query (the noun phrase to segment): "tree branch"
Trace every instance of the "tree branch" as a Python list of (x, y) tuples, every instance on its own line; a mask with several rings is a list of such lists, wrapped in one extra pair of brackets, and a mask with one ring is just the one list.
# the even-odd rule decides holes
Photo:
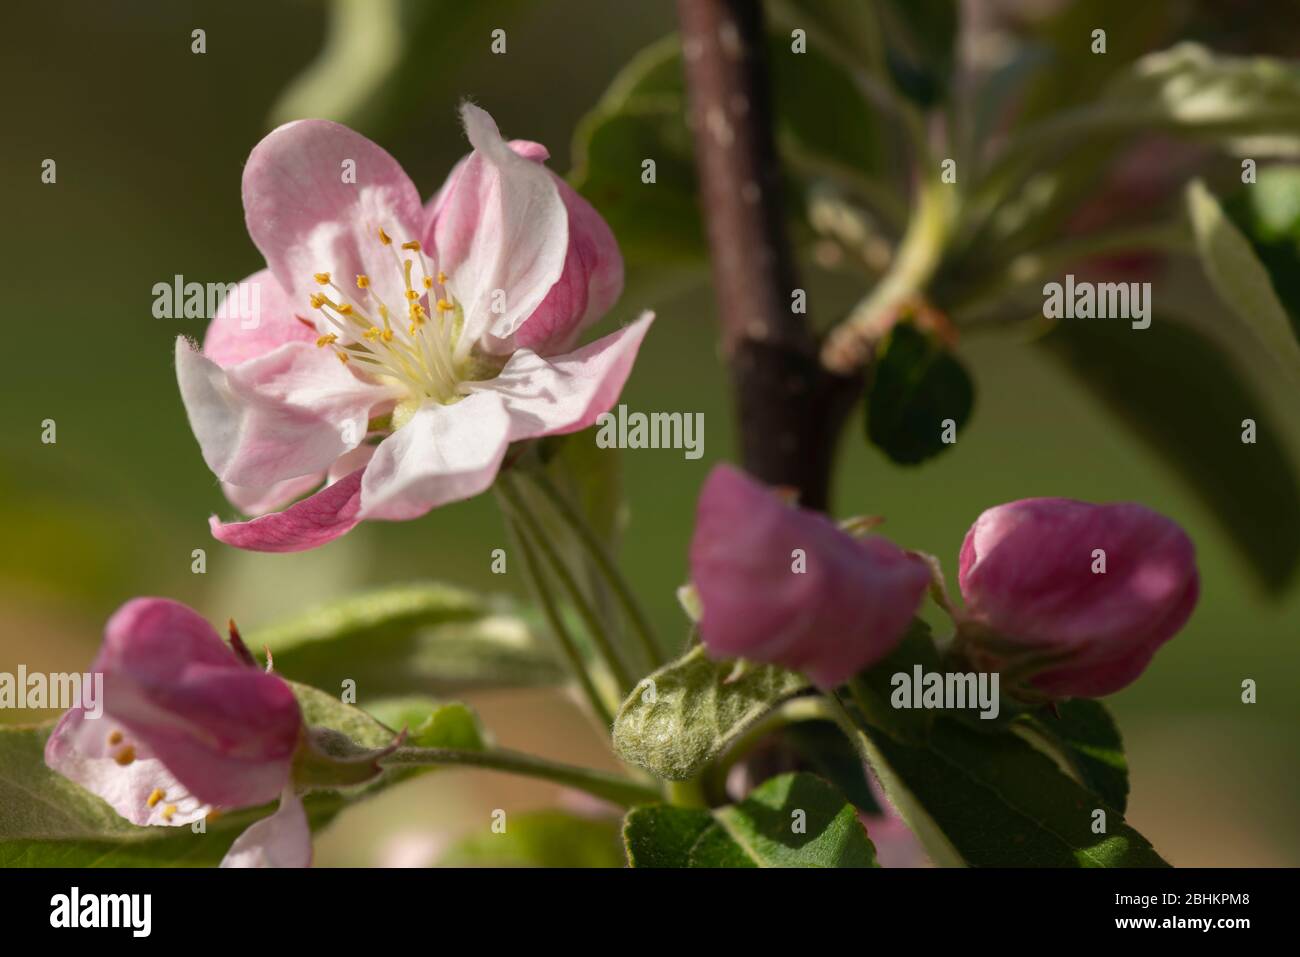
[(785, 230), (780, 171), (774, 141), (761, 4), (750, 0), (678, 0), (684, 63), (696, 153), (724, 349), (731, 371), (745, 468), (764, 482), (796, 488), (804, 505), (825, 510), (828, 504), (830, 479), (837, 436), (860, 387), (860, 377), (831, 375), (819, 363), (817, 342), (804, 314), (793, 312), (792, 295), (799, 285), (792, 250)]

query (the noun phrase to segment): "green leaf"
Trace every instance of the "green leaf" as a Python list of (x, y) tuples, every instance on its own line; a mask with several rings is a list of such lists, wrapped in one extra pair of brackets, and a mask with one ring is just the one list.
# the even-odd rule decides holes
[(477, 715), (470, 707), (459, 702), (442, 702), (419, 696), (410, 696), (401, 698), (387, 699), (369, 706), (366, 711), (392, 730), (408, 729), (407, 746), (426, 748), (448, 748), (460, 750), (483, 750), (486, 746), (485, 736)]
[(1225, 214), (1215, 198), (1199, 180), (1188, 185), (1187, 206), (1202, 263), (1219, 296), (1273, 357), (1290, 373), (1295, 383), (1300, 384), (1300, 345), (1290, 316), (1278, 296), (1268, 272), (1260, 261), (1250, 242)]
[(878, 350), (867, 395), (866, 433), (869, 441), (898, 464), (918, 464), (946, 450), (951, 444), (943, 442), (944, 420), (952, 418), (958, 432), (970, 418), (974, 401), (974, 387), (963, 365), (938, 339), (923, 332), (910, 323), (902, 322), (895, 326)]
[(775, 705), (809, 687), (806, 678), (773, 666), (741, 665), (711, 661), (699, 645), (675, 661), (659, 669), (640, 681), (620, 709), (613, 728), (613, 747), (622, 758), (668, 780), (686, 780), (695, 776), (703, 766)]
[(487, 832), (463, 838), (452, 845), (438, 860), (438, 865), (445, 867), (542, 867), (565, 868), (610, 868), (624, 866), (617, 819), (581, 817), (560, 811), (545, 810), (511, 815), (507, 818), (505, 832)]
[[(1077, 380), (1164, 459), (1171, 471), (1195, 492), (1262, 581), (1272, 590), (1284, 589), (1300, 559), (1300, 483), (1267, 407), (1217, 348), (1189, 327), (1157, 315), (1146, 330), (1134, 331), (1120, 322), (1061, 322), (1039, 342), (1074, 373)], [(1257, 442), (1253, 445), (1241, 443), (1241, 421), (1249, 417), (1257, 422)]]
[(935, 716), (934, 711), (923, 709), (900, 709), (893, 707), (891, 700), (894, 691), (893, 676), (899, 673), (912, 674), (918, 664), (924, 674), (940, 672), (944, 669), (929, 626), (921, 619), (913, 619), (903, 638), (891, 653), (854, 679), (855, 701), (867, 720), (902, 741), (917, 743), (925, 741)]
[(1118, 727), (1103, 704), (1091, 699), (1074, 699), (1056, 704), (1056, 716), (1041, 708), (1017, 717), (1015, 723), (1025, 726), (1059, 751), (1084, 786), (1121, 813), (1126, 812), (1129, 789), (1128, 768)]
[[(121, 818), (106, 802), (46, 767), (43, 755), (45, 740), (54, 727), (52, 723), (39, 727), (0, 727), (0, 866), (130, 867), (139, 866), (209, 866), (218, 863), (235, 838), (252, 822), (274, 810), (274, 805), (228, 813), (207, 822), (205, 833), (193, 833), (190, 827), (138, 827)], [(293, 686), (306, 722), (340, 732), (359, 747), (380, 748), (391, 741), (394, 733), (364, 713), (312, 688)], [(388, 786), (412, 774), (410, 769), (387, 771), (363, 787), (344, 791), (317, 791), (307, 795), (303, 801), (314, 830), (327, 824), (347, 802)]]
[(445, 693), (462, 687), (527, 686), (557, 683), (563, 677), (560, 669), (523, 620), (466, 592), (437, 584), (410, 584), (385, 587), (339, 600), (273, 626), (255, 630), (245, 636), (250, 648), (270, 647), (277, 671), (292, 679), (333, 690), (349, 679), (355, 681), (359, 702), (412, 693)]
[[(693, 141), (686, 123), (687, 107), (678, 37), (668, 36), (642, 51), (620, 73), (592, 112), (579, 125), (572, 150), (577, 160), (570, 181), (609, 221), (629, 261), (679, 266), (700, 264), (708, 251), (698, 207)], [(789, 35), (772, 36), (767, 51), (773, 86), (774, 124), (779, 148), (791, 169), (803, 170), (809, 179), (793, 179), (787, 196), (792, 212), (801, 208), (799, 193), (809, 180), (827, 176), (840, 180), (848, 192), (861, 191), (865, 180), (880, 167), (882, 148), (872, 110), (849, 71), (813, 42), (803, 55), (791, 51)], [(643, 162), (655, 161), (655, 182), (642, 182)]]
[(1250, 243), (1257, 257), (1268, 273), (1272, 286), (1289, 317), (1293, 334), (1300, 337), (1300, 166), (1271, 166), (1258, 170), (1256, 183), (1242, 185), (1224, 204), (1224, 211)]
[[(1054, 761), (1017, 735), (978, 733), (955, 719), (941, 718), (935, 722), (925, 746), (906, 745), (867, 723), (860, 723), (860, 743), (889, 796), (937, 862), (990, 866), (1124, 867), (1166, 866), (1144, 838), (1124, 822), (1121, 812), (1063, 773)], [(1105, 811), (1105, 834), (1092, 831), (1095, 810)]]
[(741, 802), (711, 811), (657, 806), (634, 808), (627, 816), (623, 832), (630, 864), (635, 867), (876, 867), (875, 850), (852, 805), (828, 783), (812, 774), (790, 773), (767, 780)]
[(868, 782), (865, 765), (851, 742), (835, 722), (827, 720), (813, 720), (794, 723), (781, 730), (782, 736), (811, 770), (827, 780), (857, 808), (868, 813), (879, 814), (881, 810)]

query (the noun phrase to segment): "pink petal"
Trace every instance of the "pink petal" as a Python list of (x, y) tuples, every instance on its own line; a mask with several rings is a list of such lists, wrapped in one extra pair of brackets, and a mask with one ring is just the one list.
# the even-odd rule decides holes
[(501, 396), (491, 391), (478, 392), (448, 406), (429, 401), (419, 408), (410, 420), (380, 444), (364, 474), (361, 493), (362, 517), (402, 521), (420, 516), (437, 506), (475, 496), (492, 485), (508, 445), (511, 420)]
[(271, 486), (261, 487), (240, 486), (225, 482), (221, 483), (223, 493), (229, 502), (246, 515), (255, 516), (266, 514), (284, 506), (320, 485), (324, 477), (321, 473), (309, 473), (309, 474), (285, 480)]
[(528, 350), (520, 350), (511, 357), (497, 378), (476, 384), (480, 393), (491, 391), (501, 394), (511, 420), (510, 441), (574, 432), (588, 427), (615, 403), (630, 373), (641, 344), (654, 317), (647, 311), (636, 322), (566, 355), (546, 359)]
[(280, 512), (265, 515), (247, 522), (223, 523), (215, 516), (210, 517), (210, 529), (216, 539), (226, 544), (247, 550), (269, 552), (294, 552), (319, 547), (346, 533), (358, 523), (361, 485), (364, 469), (359, 468), (311, 496)]
[(281, 796), (279, 807), (275, 813), (254, 823), (234, 841), (220, 864), (221, 868), (251, 868), (255, 867), (302, 868), (311, 866), (312, 855), (311, 834), (305, 810), (301, 801), (290, 788), (286, 788)]
[[(283, 125), (266, 136), (251, 152), (243, 174), (243, 198), (248, 231), (274, 274), (298, 308), (307, 309), (309, 296), (318, 289), (312, 275), (328, 271), (341, 289), (354, 291), (356, 274), (369, 275), (373, 291), (392, 308), (401, 303), (404, 286), (393, 258), (393, 247), (380, 244), (377, 230), (382, 227), (396, 244), (415, 238), (423, 213), (417, 190), (393, 157), (365, 137), (341, 125), (323, 120), (304, 120)], [(343, 181), (347, 163), (355, 164), (355, 182)]]
[[(120, 728), (107, 713), (99, 719), (87, 718), (84, 709), (73, 709), (65, 713), (46, 742), (45, 761), (48, 767), (106, 801), (119, 814), (136, 825), (179, 826), (204, 818), (211, 808), (188, 793), (168, 769), (140, 743), (135, 743), (135, 760), (124, 766), (114, 758), (121, 748), (109, 746), (109, 733)], [(150, 806), (149, 800), (156, 790), (164, 794)], [(168, 808), (175, 808), (171, 815), (167, 817)]]
[(448, 290), (463, 308), (465, 323), (461, 341), (471, 345), (488, 333), (501, 339), (510, 336), (541, 304), (563, 272), (569, 242), (568, 215), (552, 176), (545, 168), (509, 149), (488, 113), (468, 103), (461, 108), (467, 134), (474, 151), (449, 183), (445, 196), (437, 204), (432, 236), (439, 268), (449, 275)]
[[(723, 658), (738, 657), (780, 665), (806, 674), (821, 688), (832, 688), (890, 653), (904, 634), (928, 586), (931, 575), (923, 562), (882, 538), (854, 539), (821, 514), (786, 505), (776, 494), (737, 469), (722, 465), (711, 471), (700, 496), (690, 554), (691, 574), (703, 607), (699, 631), (710, 654)], [(804, 555), (805, 571), (796, 571), (796, 549)]]
[(389, 389), (364, 382), (349, 371), (331, 352), (304, 343), (287, 343), (262, 356), (225, 369), (196, 352), (183, 337), (177, 339), (176, 358), (178, 382), (191, 425), (207, 463), (219, 479), (241, 486), (264, 487), (289, 479), (325, 470), (342, 454), (357, 446), (364, 438), (371, 409), (393, 396)]
[(240, 294), (228, 296), (207, 328), (202, 349), (203, 355), (221, 367), (230, 367), (265, 354), (286, 342), (312, 342), (317, 336), (315, 329), (298, 318), (288, 296), (269, 270), (264, 269), (244, 279), (239, 285)]

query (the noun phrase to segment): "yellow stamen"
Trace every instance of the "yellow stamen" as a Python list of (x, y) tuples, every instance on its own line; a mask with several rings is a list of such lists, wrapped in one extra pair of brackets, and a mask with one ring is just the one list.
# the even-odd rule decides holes
[(452, 304), (445, 299), (439, 299), (435, 305), (439, 312), (444, 312), (452, 310), (453, 308)]
[(437, 275), (437, 280), (439, 284), (445, 285), (448, 279), (448, 277), (446, 273), (440, 270)]
[(123, 740), (124, 734), (119, 730), (113, 730), (108, 736), (107, 741), (110, 746), (115, 746)]
[(369, 277), (363, 274), (358, 274), (356, 278), (356, 283), (357, 287), (363, 289), (368, 287), (370, 283)]
[(176, 805), (170, 804), (165, 806), (162, 812), (162, 816), (164, 820), (170, 822), (170, 821), (176, 813), (178, 809)]
[(386, 328), (383, 332), (381, 336), (382, 340), (387, 343), (392, 341), (394, 334), (392, 328)]
[(401, 244), (401, 248), (405, 250), (420, 251), (421, 249), (421, 244), (417, 241), (412, 240)]
[(135, 752), (133, 746), (128, 744), (116, 755), (114, 759), (117, 764), (124, 767), (130, 765), (135, 759)]
[(349, 357), (347, 353), (340, 350), (336, 352), (336, 354), (341, 362), (346, 365), (349, 361)]
[(313, 308), (320, 308), (328, 302), (327, 297), (319, 293), (315, 293), (310, 296), (310, 303)]
[(390, 237), (385, 232), (380, 226), (378, 229), (378, 235), (380, 240), (383, 245), (390, 245), (392, 241)]
[(337, 341), (338, 337), (335, 333), (329, 333), (319, 337), (316, 341), (316, 346), (322, 348), (332, 344)]
[(353, 308), (350, 304), (342, 303), (335, 307), (340, 314), (345, 315), (349, 315), (353, 312)]
[(374, 341), (379, 338), (382, 333), (382, 331), (377, 327), (372, 326), (363, 333), (364, 338), (370, 341)]
[(313, 277), (318, 284), (323, 285), (328, 285), (330, 282), (330, 274), (327, 272), (318, 272), (320, 273), (315, 273)]
[(419, 298), (419, 293), (413, 289), (408, 289), (405, 293), (406, 298), (411, 301), (413, 301)]
[(431, 289), (433, 285), (433, 280), (426, 276), (423, 280), (423, 285), (425, 289)]
[(153, 808), (166, 796), (163, 789), (155, 788), (148, 797), (147, 802), (148, 807)]

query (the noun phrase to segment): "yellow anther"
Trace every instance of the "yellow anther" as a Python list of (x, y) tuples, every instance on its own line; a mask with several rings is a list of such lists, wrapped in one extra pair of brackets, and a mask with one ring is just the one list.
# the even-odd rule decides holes
[(177, 806), (173, 804), (170, 804), (165, 806), (162, 812), (162, 816), (164, 820), (170, 822), (171, 820), (178, 810)]
[(390, 237), (385, 232), (380, 226), (378, 229), (378, 235), (380, 240), (383, 245), (390, 245), (392, 241)]
[(411, 335), (415, 335), (417, 331), (417, 325), (415, 322), (411, 322), (409, 326), (408, 330)]
[(446, 273), (440, 270), (437, 275), (437, 283), (445, 285), (448, 279), (448, 277)]
[(148, 797), (147, 804), (150, 808), (154, 807), (164, 798), (165, 794), (163, 790), (158, 788), (155, 788)]
[(350, 315), (353, 311), (353, 307), (347, 303), (342, 303), (335, 307), (340, 314), (345, 315)]
[(405, 293), (406, 298), (411, 301), (413, 301), (419, 298), (419, 293), (412, 289), (408, 289)]
[(401, 248), (405, 250), (420, 251), (421, 249), (421, 244), (417, 241), (412, 240), (401, 244)]
[(127, 744), (114, 758), (115, 762), (120, 766), (124, 767), (130, 765), (135, 759), (135, 751), (132, 745)]
[(328, 301), (327, 297), (319, 293), (313, 293), (310, 297), (310, 303), (313, 308), (322, 308)]
[(425, 289), (431, 289), (433, 285), (433, 280), (426, 276), (423, 280), (423, 285)]
[(356, 277), (356, 283), (357, 287), (362, 289), (367, 288), (370, 284), (369, 277), (363, 274), (358, 274)]
[(427, 316), (423, 307), (418, 303), (412, 303), (410, 309), (410, 317), (418, 322), (423, 322)]
[(384, 342), (391, 342), (393, 338), (393, 332), (391, 328), (386, 328), (382, 333), (381, 337)]
[(115, 746), (123, 740), (124, 734), (119, 730), (113, 730), (108, 736), (107, 741), (110, 746)]
[(377, 327), (372, 327), (363, 332), (363, 337), (370, 341), (375, 341), (383, 332)]
[(314, 273), (313, 277), (318, 284), (323, 285), (328, 285), (330, 282), (330, 274), (327, 272)]
[(439, 312), (444, 312), (452, 310), (453, 308), (452, 304), (447, 299), (439, 299), (435, 305)]
[(349, 357), (347, 353), (342, 351), (337, 351), (336, 353), (339, 359), (342, 363), (346, 365), (349, 361)]
[(322, 348), (332, 344), (337, 341), (338, 337), (335, 333), (329, 333), (319, 337), (316, 341), (316, 346)]

